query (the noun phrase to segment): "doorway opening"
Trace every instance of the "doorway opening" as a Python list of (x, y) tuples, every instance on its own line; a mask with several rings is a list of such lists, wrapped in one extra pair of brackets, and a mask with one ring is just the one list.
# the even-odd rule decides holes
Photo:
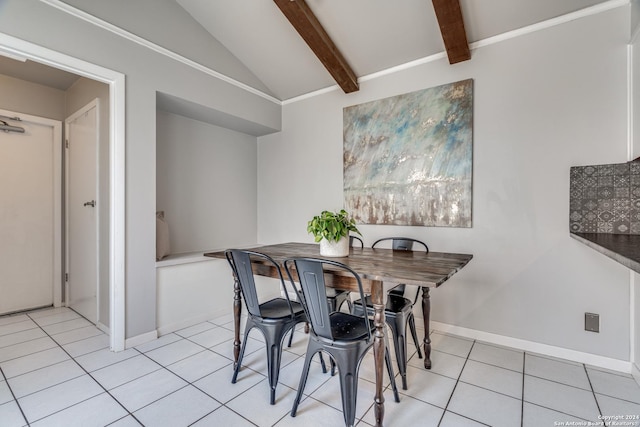
[(0, 33), (0, 55), (5, 55), (11, 58), (22, 58), (60, 69), (107, 84), (109, 88), (109, 128), (110, 132), (109, 143), (109, 254), (108, 258), (109, 280), (109, 312), (110, 348), (114, 351), (123, 351), (125, 346), (125, 188), (125, 76), (121, 73), (33, 44), (5, 34)]

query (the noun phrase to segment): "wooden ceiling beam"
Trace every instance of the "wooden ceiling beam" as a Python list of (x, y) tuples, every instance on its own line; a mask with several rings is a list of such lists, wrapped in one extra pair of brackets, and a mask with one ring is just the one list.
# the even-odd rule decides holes
[(463, 18), (459, 0), (432, 0), (434, 8), (450, 64), (453, 64), (464, 61), (469, 60), (471, 56), (465, 30)]
[(273, 0), (285, 16), (322, 63), (345, 93), (350, 93), (358, 90), (359, 88), (356, 75), (350, 67), (346, 60), (337, 48), (316, 17), (304, 0)]

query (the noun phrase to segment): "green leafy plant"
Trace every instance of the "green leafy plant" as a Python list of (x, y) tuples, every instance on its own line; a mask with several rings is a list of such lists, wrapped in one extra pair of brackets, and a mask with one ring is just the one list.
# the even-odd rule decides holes
[(350, 232), (354, 232), (361, 235), (356, 226), (355, 220), (349, 217), (348, 213), (343, 209), (337, 212), (322, 211), (320, 215), (315, 216), (308, 223), (307, 229), (308, 233), (313, 234), (315, 238), (315, 242), (320, 242), (323, 238), (329, 241), (337, 241), (342, 237), (348, 237)]

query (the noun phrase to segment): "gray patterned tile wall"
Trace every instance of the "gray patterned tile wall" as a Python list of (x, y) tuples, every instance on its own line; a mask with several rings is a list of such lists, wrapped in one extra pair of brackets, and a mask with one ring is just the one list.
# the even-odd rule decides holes
[(627, 162), (629, 163), (572, 167), (570, 171), (570, 231), (588, 233), (640, 234), (640, 162)]

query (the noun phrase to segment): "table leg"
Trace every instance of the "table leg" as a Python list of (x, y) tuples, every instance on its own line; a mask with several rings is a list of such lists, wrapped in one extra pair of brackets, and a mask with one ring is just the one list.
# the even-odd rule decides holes
[(240, 323), (242, 307), (241, 298), (241, 290), (239, 282), (234, 275), (234, 299), (233, 303), (234, 323), (234, 344), (233, 342), (234, 350), (234, 368), (236, 367), (239, 357), (240, 350), (241, 346), (240, 333)]
[(429, 287), (422, 287), (423, 294), (422, 299), (422, 303), (424, 326), (425, 335), (423, 344), (424, 350), (424, 367), (427, 369), (431, 369), (431, 361), (430, 357), (431, 351), (430, 328), (430, 291)]
[(372, 284), (371, 294), (374, 311), (374, 324), (375, 328), (373, 349), (375, 365), (376, 388), (374, 400), (374, 413), (377, 427), (383, 426), (384, 411), (383, 378), (385, 353), (384, 324), (385, 320), (384, 315), (384, 293), (381, 281), (374, 281)]

